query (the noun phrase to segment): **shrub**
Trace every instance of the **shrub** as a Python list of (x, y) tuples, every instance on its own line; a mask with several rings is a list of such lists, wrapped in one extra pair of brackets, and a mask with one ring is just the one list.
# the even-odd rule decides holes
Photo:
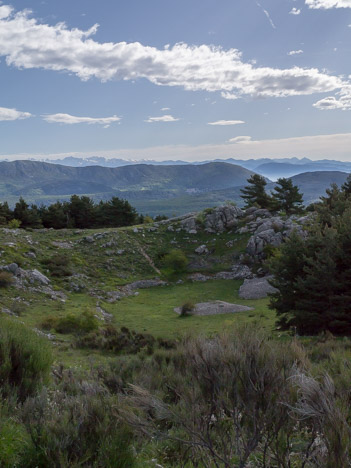
[(0, 316), (0, 391), (6, 396), (15, 392), (20, 400), (23, 400), (34, 393), (42, 384), (48, 382), (52, 359), (51, 349), (49, 345), (44, 339), (37, 336), (33, 331), (29, 330), (23, 325), (19, 323), (13, 322), (6, 318)]
[(167, 271), (171, 274), (179, 274), (185, 272), (187, 268), (188, 262), (188, 260), (186, 256), (183, 251), (175, 249), (173, 249), (164, 257), (163, 261)]
[(0, 288), (6, 288), (10, 286), (12, 284), (13, 280), (13, 276), (11, 273), (4, 271), (0, 271)]
[(28, 399), (25, 403), (22, 410), (22, 417), (26, 427), (31, 436), (32, 444), (18, 466), (25, 467), (54, 468), (83, 467), (130, 468), (134, 467), (134, 456), (131, 449), (132, 433), (121, 423), (117, 414), (118, 402), (116, 397), (111, 396), (99, 382), (91, 379), (83, 381), (77, 379), (71, 371), (61, 376), (61, 383), (57, 385), (54, 392), (49, 393), (45, 391), (33, 399)]
[(116, 353), (122, 352), (129, 353), (136, 353), (143, 349), (147, 349), (148, 353), (151, 354), (155, 345), (156, 341), (152, 335), (139, 333), (132, 331), (125, 327), (123, 327), (119, 330), (114, 325), (110, 324), (82, 337), (77, 340), (77, 345), (84, 348), (97, 349), (104, 351), (108, 351)]
[(186, 317), (192, 314), (190, 313), (194, 310), (195, 306), (191, 301), (187, 301), (181, 306), (180, 317)]
[(92, 311), (86, 310), (79, 315), (75, 315), (69, 312), (67, 315), (60, 317), (49, 316), (42, 322), (41, 327), (48, 330), (53, 329), (58, 333), (67, 334), (71, 333), (74, 334), (82, 334), (91, 332), (98, 329), (99, 322)]
[(52, 257), (47, 259), (42, 260), (42, 264), (46, 266), (50, 272), (52, 276), (59, 277), (66, 277), (72, 275), (72, 271), (70, 267), (70, 259), (68, 256), (57, 254)]
[(14, 421), (13, 418), (7, 417), (2, 418), (0, 409), (0, 466), (6, 468), (11, 468), (21, 466), (20, 464), (23, 455), (30, 444), (30, 438), (24, 426)]
[(8, 222), (8, 228), (13, 229), (18, 229), (21, 225), (22, 224), (20, 220), (16, 219), (13, 219)]

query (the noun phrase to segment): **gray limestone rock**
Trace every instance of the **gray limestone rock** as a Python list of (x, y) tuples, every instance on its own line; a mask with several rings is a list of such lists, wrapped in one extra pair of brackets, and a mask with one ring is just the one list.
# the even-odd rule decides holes
[(261, 299), (267, 297), (268, 294), (273, 293), (277, 291), (274, 287), (269, 284), (269, 280), (273, 277), (267, 276), (262, 278), (245, 279), (243, 284), (239, 290), (239, 297), (243, 299)]

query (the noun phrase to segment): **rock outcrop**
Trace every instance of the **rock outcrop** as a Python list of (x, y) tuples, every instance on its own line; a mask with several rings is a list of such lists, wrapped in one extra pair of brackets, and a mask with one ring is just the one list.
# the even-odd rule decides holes
[(266, 210), (258, 209), (253, 207), (246, 210), (246, 218), (247, 224), (240, 231), (241, 233), (248, 232), (252, 233), (246, 248), (247, 253), (257, 261), (265, 257), (265, 247), (269, 245), (276, 247), (280, 246), (284, 239), (289, 236), (295, 231), (302, 237), (307, 237), (306, 225), (312, 221), (312, 215), (300, 217), (293, 215), (285, 219), (278, 216), (274, 216)]
[(239, 297), (243, 299), (258, 299), (267, 298), (268, 294), (273, 293), (277, 291), (274, 287), (270, 285), (269, 280), (272, 279), (272, 275), (260, 278), (246, 279), (242, 285), (239, 290)]

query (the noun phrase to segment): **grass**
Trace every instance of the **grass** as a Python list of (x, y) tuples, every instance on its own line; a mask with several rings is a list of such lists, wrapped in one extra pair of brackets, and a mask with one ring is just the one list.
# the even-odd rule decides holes
[[(249, 236), (231, 233), (209, 234), (199, 230), (196, 235), (190, 235), (185, 232), (168, 231), (166, 226), (160, 226), (157, 231), (150, 231), (146, 225), (138, 227), (138, 232), (134, 232), (135, 227), (112, 229), (76, 230), (9, 231), (0, 229), (1, 265), (17, 262), (26, 270), (37, 269), (49, 277), (53, 291), (62, 291), (68, 296), (65, 303), (53, 300), (48, 296), (29, 287), (25, 290), (19, 290), (12, 286), (0, 291), (0, 312), (2, 307), (12, 310), (19, 296), (22, 305), (20, 317), (13, 320), (21, 320), (30, 328), (39, 328), (48, 316), (60, 318), (68, 315), (78, 317), (85, 309), (95, 312), (98, 301), (104, 310), (113, 314), (115, 324), (141, 333), (146, 332), (158, 337), (175, 338), (185, 333), (214, 333), (236, 322), (250, 322), (259, 321), (263, 327), (274, 329), (274, 313), (268, 310), (267, 301), (242, 301), (237, 296), (240, 282), (219, 280), (202, 283), (192, 283), (186, 280), (187, 273), (181, 276), (185, 283), (137, 291), (138, 295), (123, 299), (115, 304), (106, 303), (97, 297), (124, 285), (142, 279), (153, 278), (158, 275), (142, 254), (140, 247), (151, 257), (158, 268), (163, 269), (162, 256), (173, 249), (181, 249), (190, 260), (189, 271), (200, 271), (206, 274), (230, 269), (244, 250)], [(199, 317), (193, 316), (182, 319), (172, 310), (188, 301), (195, 303), (218, 300), (253, 306), (256, 310), (246, 313)], [(74, 366), (88, 366), (90, 359), (101, 362), (112, 357), (98, 352), (73, 348), (74, 335), (57, 333), (51, 330), (56, 336), (54, 350), (55, 361)], [(78, 274), (78, 280), (52, 275), (44, 261), (59, 255), (68, 257), (73, 274)], [(81, 293), (71, 292), (70, 281), (85, 281), (86, 287)], [(210, 255), (200, 256), (193, 251), (204, 243), (210, 251)], [(84, 237), (100, 235), (93, 243), (87, 242)], [(58, 247), (57, 242), (64, 242), (70, 249)], [(29, 252), (35, 252), (36, 258), (27, 256)], [(233, 241), (233, 247), (227, 245), (228, 241)]]
[[(140, 290), (138, 295), (123, 299), (115, 304), (104, 304), (104, 309), (113, 314), (117, 325), (124, 326), (140, 332), (150, 333), (157, 337), (176, 338), (185, 333), (215, 333), (236, 323), (259, 321), (263, 328), (270, 330), (274, 329), (275, 314), (268, 309), (268, 299), (251, 301), (240, 299), (237, 294), (241, 281), (212, 280), (205, 283), (198, 282), (154, 288), (146, 290)], [(180, 306), (187, 301), (194, 303), (211, 301), (218, 300), (254, 307), (254, 311), (238, 313), (207, 316), (191, 316), (181, 320), (173, 309)]]

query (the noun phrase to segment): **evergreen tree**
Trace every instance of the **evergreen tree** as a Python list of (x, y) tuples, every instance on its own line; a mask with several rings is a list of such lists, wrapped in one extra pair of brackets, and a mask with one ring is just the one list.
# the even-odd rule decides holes
[(340, 334), (351, 335), (351, 202), (349, 199), (347, 208), (341, 215), (329, 217), (331, 225), (325, 224), (317, 220), (305, 241), (295, 233), (287, 242), (282, 245), (280, 253), (271, 262), (270, 268), (274, 276), (273, 285), (279, 290), (271, 296), (270, 307), (276, 310), (279, 318), (278, 324), (284, 328), (296, 327), (300, 334), (316, 334), (328, 330), (334, 334)]
[(42, 224), (38, 208), (36, 205), (29, 206), (21, 196), (19, 200), (16, 204), (14, 211), (14, 218), (21, 221), (21, 227), (26, 228), (28, 227), (33, 228), (38, 228), (42, 227)]
[(57, 202), (47, 207), (41, 207), (40, 212), (42, 220), (44, 227), (48, 228), (61, 229), (69, 227), (69, 207), (68, 203), (62, 203), (58, 200)]
[(282, 210), (289, 214), (295, 213), (301, 210), (301, 208), (303, 201), (303, 195), (299, 192), (299, 188), (293, 184), (292, 179), (280, 178), (277, 180), (277, 184), (274, 188), (274, 192), (272, 193), (273, 205), (276, 210)]
[(349, 174), (346, 181), (342, 186), (342, 190), (347, 196), (351, 195), (351, 174)]
[(0, 225), (6, 225), (12, 218), (13, 220), (13, 212), (11, 211), (7, 202), (3, 202), (5, 203), (0, 203)]
[(257, 205), (261, 208), (269, 209), (271, 208), (272, 200), (270, 196), (266, 193), (265, 188), (267, 184), (265, 178), (257, 174), (254, 174), (246, 181), (250, 184), (244, 188), (240, 190), (242, 193), (241, 197), (246, 201), (246, 207), (249, 207)]
[(76, 195), (73, 195), (70, 200), (68, 212), (69, 220), (73, 227), (84, 229), (95, 227), (97, 216), (96, 207), (92, 199), (86, 196), (80, 197)]

